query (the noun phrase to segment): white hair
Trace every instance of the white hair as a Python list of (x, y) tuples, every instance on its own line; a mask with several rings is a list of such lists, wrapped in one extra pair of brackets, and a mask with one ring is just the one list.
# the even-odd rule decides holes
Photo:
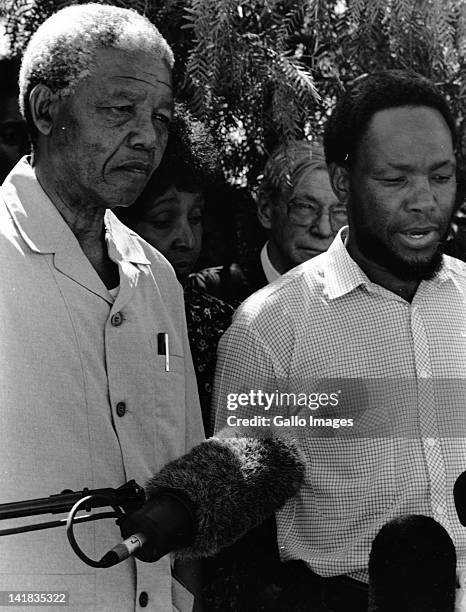
[(283, 196), (289, 193), (292, 188), (305, 172), (313, 172), (319, 170), (327, 170), (323, 148), (319, 143), (306, 140), (298, 140), (285, 145), (281, 145), (273, 151), (266, 163), (261, 177), (259, 177), (259, 186), (257, 198), (278, 204)]
[(173, 68), (174, 58), (169, 45), (154, 25), (145, 17), (131, 9), (125, 9), (114, 6), (91, 3), (63, 8), (46, 20), (30, 39), (23, 57), (19, 80), (20, 90), (20, 109), (34, 135), (35, 130), (30, 113), (28, 100), (32, 88), (39, 83), (44, 84), (53, 92), (65, 96), (71, 94), (81, 80), (90, 74), (97, 49), (112, 48), (127, 51), (144, 51), (166, 61), (169, 67)]

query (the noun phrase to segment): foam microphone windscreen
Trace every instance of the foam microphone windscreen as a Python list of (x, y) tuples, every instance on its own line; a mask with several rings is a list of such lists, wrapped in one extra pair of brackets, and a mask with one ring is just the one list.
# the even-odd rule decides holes
[(289, 498), (295, 495), (303, 483), (305, 470), (305, 458), (297, 445), (291, 438), (262, 431), (246, 434), (237, 430), (227, 429), (195, 447), (190, 452), (168, 464), (147, 483), (146, 492), (149, 500), (156, 498), (159, 493), (170, 491), (178, 492), (188, 499), (194, 511), (197, 528), (194, 543), (176, 552), (179, 557), (200, 557), (213, 555), (220, 549), (231, 544), (283, 506)]
[(456, 555), (454, 545), (447, 531), (436, 521), (432, 518), (420, 515), (407, 515), (391, 521), (382, 527), (373, 542), (369, 562), (369, 612), (454, 612), (456, 577)]

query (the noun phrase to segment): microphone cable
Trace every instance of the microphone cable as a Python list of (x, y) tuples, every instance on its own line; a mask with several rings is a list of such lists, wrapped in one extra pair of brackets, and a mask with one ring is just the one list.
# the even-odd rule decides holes
[(94, 517), (86, 517), (87, 520), (96, 520), (106, 518), (114, 518), (121, 519), (126, 515), (113, 501), (110, 497), (102, 494), (94, 494), (82, 498), (75, 503), (68, 515), (66, 522), (66, 532), (71, 547), (75, 553), (83, 562), (92, 567), (97, 568), (104, 568), (109, 567), (98, 561), (94, 560), (87, 556), (79, 546), (74, 535), (74, 524), (80, 520), (75, 518), (77, 513), (83, 506), (87, 505), (86, 511), (89, 511), (91, 501), (107, 502), (104, 504), (113, 508), (114, 512), (100, 513)]

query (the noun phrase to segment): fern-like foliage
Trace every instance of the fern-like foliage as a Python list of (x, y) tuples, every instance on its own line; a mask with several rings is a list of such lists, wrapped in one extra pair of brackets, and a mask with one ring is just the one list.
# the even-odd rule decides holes
[[(343, 88), (365, 73), (386, 68), (410, 68), (430, 78), (439, 85), (451, 102), (461, 135), (463, 153), (465, 153), (465, 41), (466, 3), (462, 0), (301, 0), (282, 2), (270, 0), (191, 0), (186, 10), (188, 23), (194, 34), (187, 65), (187, 82), (191, 84), (195, 110), (211, 120), (226, 138), (223, 145), (227, 151), (226, 164), (230, 172), (239, 173), (244, 163), (248, 164), (247, 178), (253, 179), (261, 163), (261, 155), (277, 142), (296, 138), (306, 131), (316, 138), (321, 136), (326, 118)], [(231, 130), (238, 123), (245, 128), (244, 138), (230, 142)]]
[[(134, 8), (149, 17), (167, 38), (176, 55), (175, 79), (180, 95), (189, 102), (194, 113), (210, 123), (218, 140), (218, 146), (226, 174), (253, 185), (269, 150), (278, 142), (285, 142), (307, 134), (318, 139), (337, 97), (346, 86), (365, 73), (386, 68), (411, 68), (430, 78), (439, 85), (449, 99), (458, 123), (462, 153), (466, 155), (466, 0), (98, 0), (102, 2)], [(0, 0), (0, 15), (4, 17), (12, 51), (20, 53), (39, 24), (54, 11), (68, 3), (85, 0)]]
[(225, 169), (228, 174), (248, 180), (256, 176), (264, 162), (264, 155), (278, 142), (286, 142), (302, 136), (306, 118), (314, 109), (318, 96), (310, 70), (298, 57), (291, 43), (293, 37), (302, 30), (306, 12), (306, 3), (300, 1), (283, 3), (275, 1), (251, 0), (192, 0), (186, 11), (187, 26), (194, 31), (194, 43), (188, 58), (186, 86), (190, 88), (194, 110), (216, 126), (226, 152)]
[(321, 3), (321, 10), (311, 15), (303, 40), (304, 52), (313, 71), (314, 80), (322, 99), (321, 112), (316, 112), (311, 118), (313, 134), (321, 133), (326, 114), (333, 105), (335, 98), (341, 89), (363, 74), (373, 71), (389, 68), (409, 68), (423, 74), (438, 84), (450, 101), (462, 136), (464, 154), (464, 120), (466, 109), (464, 94), (465, 72), (466, 3), (462, 0), (330, 0)]

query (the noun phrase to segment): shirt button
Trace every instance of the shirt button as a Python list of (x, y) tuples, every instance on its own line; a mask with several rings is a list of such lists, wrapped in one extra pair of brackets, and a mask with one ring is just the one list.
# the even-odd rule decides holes
[(125, 415), (126, 411), (126, 406), (125, 402), (118, 402), (116, 406), (116, 412), (119, 417), (123, 417)]
[(426, 444), (430, 447), (434, 447), (436, 443), (436, 442), (435, 438), (426, 438), (425, 440)]
[(123, 321), (123, 316), (121, 312), (118, 312), (111, 316), (111, 325), (117, 327), (121, 325)]
[(143, 591), (142, 591), (139, 596), (139, 605), (142, 607), (146, 607), (148, 604), (149, 597), (147, 592)]
[(436, 509), (436, 513), (441, 516), (445, 514), (445, 510), (444, 506), (440, 505), (438, 505)]
[(423, 378), (428, 378), (429, 376), (429, 374), (427, 370), (424, 369), (420, 371), (420, 377)]

